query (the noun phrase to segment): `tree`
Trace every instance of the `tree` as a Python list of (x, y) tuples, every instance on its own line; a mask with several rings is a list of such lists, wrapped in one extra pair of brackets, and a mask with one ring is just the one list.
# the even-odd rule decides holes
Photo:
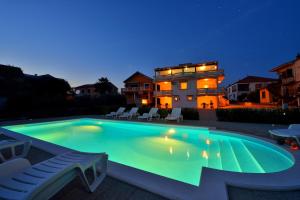
[(96, 91), (97, 92), (101, 95), (106, 94), (108, 94), (112, 92), (114, 88), (113, 84), (109, 81), (107, 77), (101, 77), (95, 85)]
[(257, 91), (250, 92), (247, 96), (248, 101), (255, 103), (259, 103), (260, 101), (260, 95), (259, 90), (255, 90)]

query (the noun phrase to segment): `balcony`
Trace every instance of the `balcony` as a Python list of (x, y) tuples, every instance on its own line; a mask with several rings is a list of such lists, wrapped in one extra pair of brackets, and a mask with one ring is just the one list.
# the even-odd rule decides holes
[(172, 90), (162, 90), (160, 91), (154, 91), (154, 96), (172, 96)]
[(202, 89), (197, 89), (197, 95), (223, 95), (225, 93), (223, 88), (214, 88), (216, 89), (210, 88), (200, 88)]
[(281, 80), (283, 85), (286, 85), (291, 83), (295, 81), (294, 77), (289, 77), (285, 78), (282, 78)]
[(157, 75), (154, 77), (155, 81), (160, 81), (171, 80), (179, 78), (190, 78), (188, 77), (195, 78), (206, 78), (215, 77), (224, 76), (224, 70), (222, 69), (218, 69), (220, 70), (213, 71), (195, 72), (183, 72), (174, 74), (166, 75)]
[(152, 88), (148, 87), (150, 88), (140, 87), (128, 87), (126, 88), (121, 88), (121, 93), (128, 92), (135, 92), (148, 91), (152, 91)]

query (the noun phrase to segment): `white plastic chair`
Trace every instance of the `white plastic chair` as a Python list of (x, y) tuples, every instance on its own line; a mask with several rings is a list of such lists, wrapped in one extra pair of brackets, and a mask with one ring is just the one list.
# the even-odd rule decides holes
[(300, 135), (300, 124), (292, 124), (290, 125), (289, 125), (288, 129), (279, 129), (269, 130), (269, 132), (272, 138), (294, 138), (300, 147), (300, 139), (299, 141)]
[(157, 112), (158, 112), (158, 108), (151, 108), (149, 112), (150, 113), (143, 113), (143, 115), (138, 117), (138, 119), (146, 119), (150, 121), (154, 118), (158, 118), (159, 120), (160, 116)]
[(171, 114), (167, 114), (169, 115), (164, 119), (170, 121), (175, 121), (179, 122), (183, 120), (183, 116), (181, 114), (181, 108), (173, 108)]
[(112, 112), (110, 113), (105, 115), (105, 117), (110, 118), (115, 118), (123, 114), (125, 110), (125, 108), (124, 107), (120, 107), (116, 112)]
[(138, 107), (134, 107), (128, 112), (126, 112), (119, 116), (120, 120), (122, 118), (131, 119), (136, 116), (138, 116)]

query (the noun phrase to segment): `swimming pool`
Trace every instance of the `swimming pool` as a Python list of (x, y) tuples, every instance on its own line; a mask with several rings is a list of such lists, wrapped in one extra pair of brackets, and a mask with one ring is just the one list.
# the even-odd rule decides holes
[(202, 167), (207, 167), (222, 170), (247, 173), (268, 173), (281, 171), (290, 168), (294, 163), (293, 157), (289, 153), (274, 145), (254, 138), (205, 128), (197, 127), (157, 124), (134, 122), (106, 120), (84, 118), (70, 120), (41, 123), (7, 126), (3, 128), (25, 135), (72, 149), (87, 152), (106, 152), (109, 156), (109, 160), (179, 181), (197, 186), (199, 185)]

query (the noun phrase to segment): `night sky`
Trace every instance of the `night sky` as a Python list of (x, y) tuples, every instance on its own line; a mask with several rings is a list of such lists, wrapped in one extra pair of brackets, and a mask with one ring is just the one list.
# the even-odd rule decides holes
[(275, 77), (275, 74), (268, 72), (272, 67), (295, 58), (296, 54), (300, 52), (300, 0), (189, 0), (138, 0), (134, 1), (62, 0), (0, 0), (0, 63), (20, 66), (26, 74), (49, 74), (66, 79), (73, 86), (95, 82), (100, 76), (106, 76), (119, 87), (123, 86), (123, 80), (136, 71), (140, 71), (150, 76), (154, 75), (154, 68), (191, 62), (198, 62), (215, 60), (219, 61), (219, 66), (225, 70), (225, 76), (224, 85), (237, 80), (246, 75), (254, 75)]

